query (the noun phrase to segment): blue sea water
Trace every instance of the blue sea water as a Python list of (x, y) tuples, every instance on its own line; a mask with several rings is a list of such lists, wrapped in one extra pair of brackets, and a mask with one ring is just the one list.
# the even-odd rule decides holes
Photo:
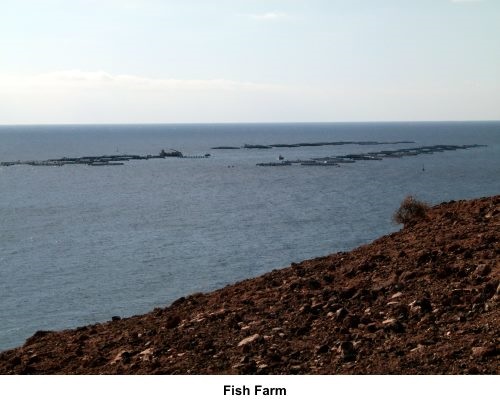
[[(453, 123), (269, 124), (21, 126), (0, 126), (0, 161), (41, 159), (122, 153), (137, 154), (155, 154), (164, 148), (177, 149), (188, 155), (213, 154), (209, 159), (157, 159), (126, 162), (124, 166), (98, 167), (71, 165), (60, 167), (18, 166), (0, 167), (0, 351), (19, 345), (37, 330), (56, 330), (109, 320), (113, 315), (126, 316), (145, 312), (191, 293), (210, 290), (309, 258), (351, 249), (398, 229), (390, 217), (405, 195), (412, 194), (431, 203), (500, 194), (500, 122)], [(415, 146), (442, 144), (484, 144), (488, 147), (377, 161), (361, 161), (336, 167), (257, 167), (255, 163), (276, 161), (279, 153), (289, 160), (401, 148), (409, 145), (350, 145), (294, 148), (211, 150), (214, 146), (241, 146), (246, 143), (258, 144), (343, 141), (402, 141), (416, 141)]]

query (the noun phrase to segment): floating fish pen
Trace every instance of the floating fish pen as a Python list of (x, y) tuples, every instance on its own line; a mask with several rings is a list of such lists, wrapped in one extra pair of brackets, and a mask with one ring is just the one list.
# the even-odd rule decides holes
[(300, 165), (305, 166), (339, 166), (339, 164), (333, 161), (311, 161), (307, 162), (304, 162), (300, 163)]
[[(407, 148), (392, 150), (385, 150), (374, 152), (360, 153), (303, 160), (299, 159), (295, 160), (283, 160), (279, 162), (259, 163), (256, 166), (289, 166), (293, 164), (305, 166), (322, 166), (329, 165), (334, 166), (338, 164), (351, 163), (361, 160), (369, 161), (372, 160), (381, 160), (385, 158), (399, 158), (409, 156), (416, 156), (422, 154), (431, 154), (435, 152), (439, 152), (470, 149), (468, 148), (486, 147), (487, 145), (474, 144), (470, 145), (437, 145)], [(96, 166), (104, 166), (123, 165), (123, 162), (134, 160), (140, 160), (159, 159), (173, 157), (191, 159), (202, 159), (210, 157), (210, 154), (189, 156), (185, 156), (179, 151), (171, 149), (168, 153), (164, 149), (157, 155), (131, 155), (127, 154), (113, 155), (86, 156), (75, 158), (64, 157), (57, 159), (17, 161), (12, 161), (0, 162), (0, 166), (6, 167), (17, 165), (46, 166), (61, 166), (69, 164), (73, 165), (78, 164)], [(340, 142), (318, 143), (310, 143), (290, 144), (294, 146), (309, 146), (354, 144), (371, 145), (405, 143), (412, 143), (409, 141), (404, 141), (400, 142)], [(273, 146), (261, 145), (252, 145), (246, 144), (244, 148), (268, 149)], [(219, 147), (217, 148), (237, 149), (236, 147)], [(284, 147), (291, 145), (283, 144), (274, 144)]]
[(246, 149), (270, 149), (273, 147), (266, 145), (257, 145), (245, 144), (243, 147)]
[(0, 162), (0, 166), (26, 165), (39, 166), (61, 166), (69, 164), (75, 165), (75, 164), (95, 166), (116, 166), (123, 165), (125, 161), (136, 160), (163, 159), (170, 157), (184, 158), (197, 159), (210, 157), (210, 154), (207, 154), (199, 156), (184, 156), (180, 151), (172, 150), (168, 153), (164, 149), (157, 155), (131, 155), (127, 154), (123, 155), (110, 155), (84, 156), (76, 158), (65, 157), (57, 159), (20, 161)]
[(381, 160), (383, 159), (378, 156), (367, 154), (350, 154), (346, 155), (343, 155), (342, 158), (352, 160)]
[(302, 146), (298, 144), (273, 144), (268, 146), (278, 148), (296, 148)]
[(179, 158), (186, 159), (203, 159), (208, 158), (212, 155), (208, 154), (204, 154), (206, 155), (193, 155), (179, 156)]
[(262, 163), (258, 163), (255, 165), (263, 167), (272, 166), (290, 166), (293, 164), (290, 162), (284, 161), (282, 162), (276, 162)]
[(327, 161), (337, 163), (355, 163), (355, 160), (353, 159), (347, 158), (343, 156), (338, 156), (340, 157), (332, 157), (318, 158), (314, 158), (311, 160), (322, 162)]
[(24, 163), (32, 166), (63, 166), (63, 163), (58, 161), (28, 161)]
[(414, 143), (414, 141), (400, 141), (388, 142), (366, 141), (335, 141), (331, 142), (305, 142), (289, 144), (284, 143), (274, 144), (268, 145), (268, 147), (295, 148), (300, 147), (307, 147), (330, 146), (356, 145), (360, 145), (364, 146), (369, 145), (402, 144), (409, 143)]
[(122, 162), (112, 162), (106, 161), (108, 162), (99, 161), (95, 161), (88, 164), (91, 166), (115, 166), (124, 165), (124, 163)]
[[(410, 156), (416, 156), (422, 154), (430, 154), (437, 152), (453, 151), (459, 149), (465, 149), (481, 147), (485, 147), (487, 145), (472, 144), (474, 145), (438, 145), (390, 150), (384, 150), (376, 152), (370, 152), (362, 154), (350, 154), (332, 157), (314, 158), (307, 160), (289, 160), (285, 163), (296, 164), (303, 166), (334, 166), (345, 163), (353, 163), (357, 161), (377, 161), (382, 160), (385, 158), (400, 158)], [(282, 166), (282, 163), (261, 163), (257, 166)]]

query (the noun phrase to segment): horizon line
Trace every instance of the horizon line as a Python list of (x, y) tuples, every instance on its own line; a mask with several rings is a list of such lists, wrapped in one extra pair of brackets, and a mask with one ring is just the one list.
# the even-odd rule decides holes
[(117, 123), (110, 122), (106, 123), (26, 123), (4, 124), (0, 123), (0, 127), (35, 126), (127, 126), (168, 125), (256, 125), (287, 125), (300, 124), (304, 125), (327, 124), (385, 124), (398, 123), (402, 124), (406, 123), (410, 124), (427, 123), (491, 123), (500, 122), (500, 119), (475, 119), (471, 120), (392, 120), (360, 121), (261, 121), (263, 122), (251, 121), (247, 122), (243, 121), (211, 122), (145, 122)]

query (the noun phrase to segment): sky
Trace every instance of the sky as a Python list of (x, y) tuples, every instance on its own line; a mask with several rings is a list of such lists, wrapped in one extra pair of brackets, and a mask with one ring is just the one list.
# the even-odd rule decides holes
[(500, 120), (500, 0), (57, 0), (0, 0), (0, 124), (143, 123), (302, 122)]

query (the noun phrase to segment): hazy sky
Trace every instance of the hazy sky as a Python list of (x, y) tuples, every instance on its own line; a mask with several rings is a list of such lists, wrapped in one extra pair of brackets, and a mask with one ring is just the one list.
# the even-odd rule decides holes
[(500, 0), (171, 0), (0, 0), (0, 124), (70, 123), (212, 122), (382, 121), (419, 120), (500, 120)]

